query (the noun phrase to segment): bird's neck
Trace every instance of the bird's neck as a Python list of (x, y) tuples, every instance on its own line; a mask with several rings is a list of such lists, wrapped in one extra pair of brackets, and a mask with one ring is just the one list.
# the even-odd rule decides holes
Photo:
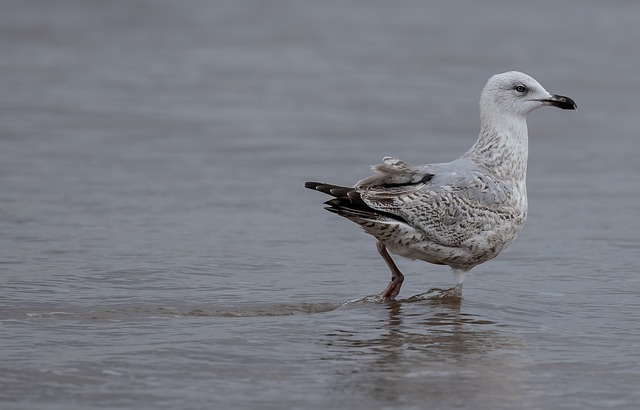
[(469, 158), (482, 165), (501, 179), (510, 181), (525, 188), (528, 153), (528, 136), (526, 120), (525, 116), (504, 115), (493, 113), (481, 112), (481, 128), (479, 136), (476, 142), (464, 156)]

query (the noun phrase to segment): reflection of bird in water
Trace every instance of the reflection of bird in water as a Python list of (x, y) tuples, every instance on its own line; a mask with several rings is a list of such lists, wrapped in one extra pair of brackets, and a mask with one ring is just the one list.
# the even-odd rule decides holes
[(335, 373), (335, 388), (347, 391), (347, 397), (359, 397), (358, 406), (340, 402), (342, 408), (501, 408), (538, 409), (535, 398), (538, 393), (530, 384), (530, 349), (523, 340), (511, 334), (500, 325), (481, 317), (461, 311), (462, 304), (431, 304), (426, 311), (424, 301), (413, 303), (391, 301), (383, 305), (354, 302), (342, 308), (354, 310), (354, 317), (358, 317), (358, 308), (367, 312), (367, 317), (344, 326), (336, 325), (339, 330), (326, 334), (325, 338), (330, 351), (325, 360)]
[(514, 240), (524, 224), (527, 215), (526, 174), (528, 143), (526, 117), (529, 112), (546, 105), (572, 110), (577, 109), (574, 101), (567, 97), (549, 94), (534, 78), (519, 72), (508, 72), (490, 77), (480, 97), (481, 129), (477, 141), (463, 156), (451, 162), (418, 166), (413, 166), (394, 158), (385, 157), (383, 163), (373, 167), (377, 174), (358, 182), (353, 188), (315, 182), (306, 182), (304, 186), (336, 197), (324, 203), (328, 210), (355, 222), (377, 239), (377, 249), (391, 271), (392, 280), (380, 296), (385, 300), (394, 299), (399, 293), (404, 277), (395, 264), (387, 250), (404, 257), (450, 266), (455, 274), (456, 286), (448, 290), (432, 289), (427, 294), (433, 298), (460, 300), (463, 282), (470, 269), (495, 257)]

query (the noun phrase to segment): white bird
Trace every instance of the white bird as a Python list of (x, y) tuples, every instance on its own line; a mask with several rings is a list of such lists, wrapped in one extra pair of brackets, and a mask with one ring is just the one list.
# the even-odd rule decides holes
[(446, 290), (432, 289), (427, 293), (431, 298), (461, 300), (462, 285), (467, 274), (473, 267), (494, 258), (514, 240), (525, 223), (527, 212), (526, 173), (528, 154), (528, 135), (526, 117), (533, 110), (548, 105), (568, 110), (576, 110), (576, 104), (571, 98), (548, 93), (535, 79), (521, 72), (512, 71), (492, 76), (483, 89), (480, 100), (481, 127), (477, 141), (463, 156), (451, 162), (414, 166), (394, 158), (384, 157), (383, 163), (372, 167), (377, 174), (359, 181), (353, 188), (307, 181), (304, 186), (336, 197), (324, 203), (327, 209), (356, 223), (377, 239), (377, 249), (391, 271), (392, 280), (380, 296), (383, 300), (393, 300), (399, 293), (404, 277), (387, 251), (404, 257), (452, 267), (457, 286)]

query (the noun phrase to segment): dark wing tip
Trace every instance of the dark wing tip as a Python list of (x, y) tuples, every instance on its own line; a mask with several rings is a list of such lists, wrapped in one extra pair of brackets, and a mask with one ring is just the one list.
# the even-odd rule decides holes
[(348, 192), (353, 191), (353, 188), (349, 187), (344, 187), (331, 184), (322, 183), (318, 182), (305, 182), (305, 188), (316, 190), (323, 193), (337, 197), (342, 197), (346, 196)]
[(315, 190), (318, 186), (323, 185), (324, 185), (324, 183), (314, 182), (305, 182), (304, 185), (304, 187), (309, 189), (313, 189)]
[(344, 187), (334, 186), (329, 189), (329, 193), (334, 196), (339, 197), (343, 197), (347, 195), (351, 192), (355, 190), (354, 189), (350, 187)]
[(334, 198), (323, 203), (329, 207), (337, 207), (345, 205), (345, 203), (344, 198)]

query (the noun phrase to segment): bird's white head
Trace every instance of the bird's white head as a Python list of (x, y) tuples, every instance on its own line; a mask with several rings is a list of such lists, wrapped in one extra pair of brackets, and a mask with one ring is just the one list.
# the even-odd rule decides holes
[(532, 111), (546, 105), (554, 106), (562, 109), (575, 110), (577, 107), (574, 101), (570, 98), (550, 93), (533, 78), (521, 72), (514, 71), (510, 71), (500, 74), (496, 74), (489, 79), (482, 92), (480, 102), (480, 106), (481, 112), (494, 114), (499, 113), (516, 116), (525, 116)]

